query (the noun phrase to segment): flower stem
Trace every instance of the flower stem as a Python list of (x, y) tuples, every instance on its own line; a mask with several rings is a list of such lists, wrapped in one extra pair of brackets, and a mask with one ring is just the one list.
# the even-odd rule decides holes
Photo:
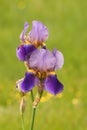
[(32, 118), (31, 123), (30, 130), (33, 130), (35, 117), (36, 109), (34, 106), (32, 109)]
[(32, 103), (34, 100), (33, 89), (32, 91), (31, 89), (31, 93)]
[(22, 130), (25, 130), (24, 119), (23, 113), (21, 114), (22, 124)]
[[(35, 117), (36, 108), (34, 106), (32, 109), (32, 116), (31, 123), (30, 130), (33, 130)], [(32, 91), (31, 89), (31, 95), (32, 103), (34, 100), (33, 89)]]

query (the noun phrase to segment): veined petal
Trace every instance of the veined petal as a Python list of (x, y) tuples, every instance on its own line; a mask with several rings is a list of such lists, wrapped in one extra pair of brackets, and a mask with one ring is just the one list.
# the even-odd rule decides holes
[(29, 26), (28, 22), (25, 22), (24, 27), (24, 29), (20, 35), (20, 39), (23, 43), (25, 40), (25, 34)]
[(32, 43), (36, 43), (40, 44), (47, 40), (48, 36), (48, 29), (45, 27), (47, 26), (45, 26), (39, 21), (33, 21), (32, 24), (32, 29), (29, 33), (30, 41)]
[(20, 46), (16, 49), (16, 56), (17, 56), (19, 60), (24, 61), (26, 61), (30, 56), (32, 52), (36, 49), (34, 45), (30, 44), (24, 44)]
[(25, 76), (24, 80), (20, 83), (20, 90), (23, 92), (27, 92), (31, 90), (36, 84), (36, 78), (34, 74), (32, 73), (28, 73), (28, 71), (25, 75)]
[(58, 80), (56, 75), (51, 75), (47, 76), (44, 80), (44, 89), (45, 89), (50, 93), (55, 95), (59, 93), (63, 90), (63, 84)]
[(53, 55), (55, 56), (56, 60), (55, 66), (55, 70), (60, 69), (61, 69), (64, 63), (64, 57), (62, 53), (56, 49), (53, 50)]
[(36, 50), (36, 47), (35, 46), (31, 44), (27, 44), (27, 46), (25, 43), (24, 47), (25, 45), (26, 53), (26, 59), (29, 59), (31, 54), (34, 53), (32, 52)]
[(16, 55), (19, 60), (24, 61), (26, 60), (26, 50), (24, 46), (25, 45), (23, 45), (19, 46), (16, 50)]
[(29, 60), (29, 64), (31, 68), (36, 69), (43, 72), (43, 71), (47, 71), (48, 70), (49, 71), (54, 69), (55, 63), (56, 61), (54, 56), (49, 50), (45, 49), (36, 49), (31, 55)]

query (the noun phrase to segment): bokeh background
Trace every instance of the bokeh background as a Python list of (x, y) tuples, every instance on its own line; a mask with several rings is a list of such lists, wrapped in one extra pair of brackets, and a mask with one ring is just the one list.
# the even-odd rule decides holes
[[(58, 78), (64, 85), (64, 91), (60, 95), (51, 97), (51, 96), (45, 98), (49, 100), (44, 100), (39, 104), (36, 115), (35, 124), (34, 126), (35, 130), (49, 130), (47, 129), (54, 130), (87, 130), (87, 0), (0, 0), (0, 130), (21, 130), (21, 120), (19, 110), (20, 97), (15, 87), (15, 81), (23, 77), (26, 70), (23, 63), (18, 61), (15, 54), (16, 47), (20, 44), (19, 36), (23, 28), (25, 21), (28, 21), (31, 26), (32, 20), (39, 20), (43, 22), (47, 26), (49, 30), (49, 38), (46, 44), (51, 50), (56, 47), (58, 49), (64, 54), (65, 59), (65, 63), (63, 69), (57, 71)], [(31, 118), (31, 105), (30, 96), (25, 100), (27, 100), (27, 104), (25, 114), (25, 118), (26, 130), (29, 127)]]

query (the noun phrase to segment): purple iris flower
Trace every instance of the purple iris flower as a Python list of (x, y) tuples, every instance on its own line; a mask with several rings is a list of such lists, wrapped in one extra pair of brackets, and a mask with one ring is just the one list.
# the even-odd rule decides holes
[[(43, 86), (42, 87), (50, 93), (55, 95), (56, 94), (60, 93), (63, 89), (63, 84), (58, 80), (56, 75), (55, 75), (54, 71), (61, 68), (63, 65), (64, 61), (63, 54), (60, 52), (56, 50), (53, 51), (53, 53), (46, 49), (36, 49), (31, 55), (29, 59), (28, 63), (31, 69), (33, 69), (36, 73), (34, 74), (33, 72), (31, 77), (30, 75), (32, 74), (25, 75), (25, 77), (23, 81), (20, 86), (21, 91), (26, 92), (30, 91), (36, 84), (36, 78), (38, 82), (37, 83), (38, 87), (40, 84), (40, 79), (42, 82)], [(41, 74), (43, 78), (39, 77), (38, 78), (37, 73)], [(59, 63), (60, 62), (62, 63)]]
[(29, 26), (28, 22), (27, 21), (24, 25), (24, 29), (21, 34), (20, 37), (21, 42), (24, 43), (28, 42), (34, 44), (36, 46), (43, 45), (43, 41), (44, 43), (47, 39), (49, 34), (48, 35), (48, 30), (45, 25), (44, 25), (39, 21), (33, 21), (32, 24), (32, 29), (26, 36), (26, 32)]
[[(20, 40), (22, 44), (16, 49), (16, 54), (19, 60), (26, 62), (26, 65), (28, 72), (26, 72), (25, 77), (19, 82), (17, 82), (17, 86), (20, 86), (20, 90), (25, 93), (30, 91), (32, 90), (34, 86), (38, 86), (38, 90), (39, 92), (44, 90), (44, 89), (48, 91), (50, 93), (55, 95), (59, 93), (63, 90), (63, 84), (58, 80), (56, 75), (55, 72), (56, 70), (61, 69), (64, 63), (64, 58), (62, 53), (56, 49), (54, 49), (52, 53), (50, 50), (46, 49), (46, 47), (44, 43), (47, 39), (49, 34), (48, 35), (48, 30), (45, 25), (44, 25), (39, 21), (33, 21), (32, 24), (32, 29), (26, 36), (26, 32), (29, 26), (28, 22), (27, 21), (24, 25), (24, 28), (20, 36)], [(42, 48), (38, 49), (37, 49), (40, 44)]]
[(29, 26), (28, 22), (25, 22), (23, 31), (22, 32), (20, 36), (20, 40), (22, 43), (16, 50), (16, 56), (17, 56), (19, 60), (24, 61), (26, 61), (28, 58), (29, 60), (29, 58), (31, 54), (36, 48), (37, 47), (40, 45), (43, 47), (45, 47), (45, 44), (43, 42), (47, 40), (48, 36), (48, 30), (45, 25), (44, 26), (41, 22), (37, 21), (33, 21), (32, 24), (32, 29), (26, 36), (26, 32)]

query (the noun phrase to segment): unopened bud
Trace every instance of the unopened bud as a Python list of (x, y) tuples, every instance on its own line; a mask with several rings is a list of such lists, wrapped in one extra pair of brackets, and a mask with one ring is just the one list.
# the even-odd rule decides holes
[(35, 99), (32, 105), (34, 109), (35, 108), (36, 108), (38, 104), (40, 101), (41, 97), (38, 95), (36, 95)]
[(26, 104), (25, 97), (22, 97), (20, 105), (20, 113), (23, 114), (24, 113)]

